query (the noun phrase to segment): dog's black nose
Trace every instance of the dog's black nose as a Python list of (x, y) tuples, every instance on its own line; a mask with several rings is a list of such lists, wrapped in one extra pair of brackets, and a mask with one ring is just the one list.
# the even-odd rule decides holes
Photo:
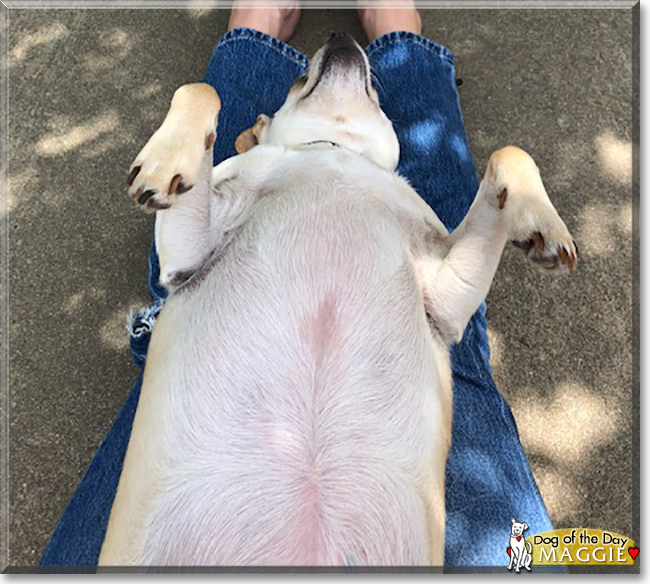
[(331, 33), (327, 44), (331, 46), (332, 45), (342, 46), (347, 45), (354, 45), (355, 41), (351, 36), (346, 33), (336, 32)]

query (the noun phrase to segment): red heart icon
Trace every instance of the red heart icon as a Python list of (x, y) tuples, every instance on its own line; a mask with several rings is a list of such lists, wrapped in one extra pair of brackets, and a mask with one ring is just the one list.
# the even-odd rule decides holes
[(507, 552), (510, 557), (511, 555), (511, 548), (507, 548)]
[(639, 549), (637, 548), (629, 548), (628, 551), (632, 558), (635, 560), (639, 552)]
[(517, 541), (520, 541), (521, 540), (521, 536), (519, 537), (517, 537)]

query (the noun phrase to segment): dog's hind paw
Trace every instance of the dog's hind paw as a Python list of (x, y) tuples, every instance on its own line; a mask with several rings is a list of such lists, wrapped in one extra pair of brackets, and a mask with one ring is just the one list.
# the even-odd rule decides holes
[(560, 273), (575, 269), (579, 255), (577, 247), (563, 220), (557, 212), (547, 194), (540, 175), (539, 169), (530, 155), (517, 147), (509, 146), (493, 153), (488, 164), (485, 180), (485, 191), (492, 206), (503, 213), (508, 227), (509, 239), (526, 253), (529, 259), (545, 273)]
[(534, 231), (528, 239), (520, 240), (513, 240), (513, 244), (524, 251), (530, 261), (545, 273), (561, 273), (575, 270), (579, 256), (577, 244), (566, 229), (559, 231), (552, 229), (547, 231)]

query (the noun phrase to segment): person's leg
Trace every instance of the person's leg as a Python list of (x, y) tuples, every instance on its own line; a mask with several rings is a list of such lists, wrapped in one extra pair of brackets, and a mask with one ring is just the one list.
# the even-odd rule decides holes
[[(483, 305), (470, 321), (462, 341), (452, 348), (453, 394), (454, 411), (451, 447), (447, 466), (446, 489), (446, 531), (445, 564), (451, 566), (507, 566), (511, 518), (526, 522), (530, 527), (525, 536), (553, 528), (519, 440), (517, 429), (509, 408), (493, 381), (490, 369), (485, 310)], [(375, 78), (382, 108), (393, 124), (400, 142), (401, 154), (398, 170), (434, 210), (449, 229), (456, 227), (468, 211), (479, 186), (461, 112), (452, 52), (419, 35), (419, 19), (405, 9), (391, 17), (390, 12), (383, 8), (373, 15), (367, 9), (361, 16), (371, 43), (366, 49)], [(393, 22), (399, 22), (409, 30), (395, 30)]]
[[(234, 143), (239, 133), (253, 125), (259, 113), (273, 114), (282, 104), (294, 79), (307, 71), (309, 62), (306, 57), (270, 34), (291, 35), (297, 21), (294, 13), (289, 12), (279, 19), (275, 16), (265, 19), (256, 9), (237, 13), (234, 9), (230, 29), (216, 45), (204, 81), (215, 87), (222, 101), (217, 140), (214, 149), (214, 165), (235, 154)], [(81, 482), (58, 524), (40, 562), (44, 572), (50, 566), (96, 566), (119, 478), (137, 404), (142, 377), (141, 372), (127, 400), (90, 464)], [(151, 333), (156, 316), (163, 304), (166, 293), (158, 282), (159, 264), (154, 245), (150, 253), (150, 290), (152, 305), (130, 317), (131, 348), (136, 364), (143, 368)], [(258, 31), (244, 26), (258, 26)]]
[(125, 404), (119, 413), (101, 446), (95, 454), (72, 498), (57, 525), (39, 564), (43, 567), (66, 566), (96, 566), (109, 517), (113, 499), (116, 491), (138, 401), (142, 379), (141, 372)]
[(266, 7), (268, 0), (250, 0), (242, 3), (235, 2), (230, 15), (228, 30), (247, 28), (259, 31), (286, 43), (292, 38), (299, 20), (301, 9), (298, 0), (287, 0), (279, 3), (284, 6)]

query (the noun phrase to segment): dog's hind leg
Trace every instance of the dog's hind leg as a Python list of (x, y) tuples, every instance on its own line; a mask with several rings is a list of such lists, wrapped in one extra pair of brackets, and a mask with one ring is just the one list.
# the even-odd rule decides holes
[(509, 238), (527, 253), (529, 259), (544, 271), (558, 273), (575, 269), (578, 255), (576, 245), (564, 223), (550, 201), (542, 183), (538, 168), (530, 156), (517, 147), (507, 147), (493, 153), (471, 209), (459, 227), (447, 237), (448, 254), (442, 262), (433, 262), (430, 270), (424, 264), (423, 296), (430, 321), (447, 343), (459, 341), (470, 318), (487, 295), (505, 244)]
[(532, 571), (530, 567), (532, 562), (532, 546), (530, 542), (526, 542), (526, 544), (524, 547), (524, 567), (525, 567), (527, 571)]

